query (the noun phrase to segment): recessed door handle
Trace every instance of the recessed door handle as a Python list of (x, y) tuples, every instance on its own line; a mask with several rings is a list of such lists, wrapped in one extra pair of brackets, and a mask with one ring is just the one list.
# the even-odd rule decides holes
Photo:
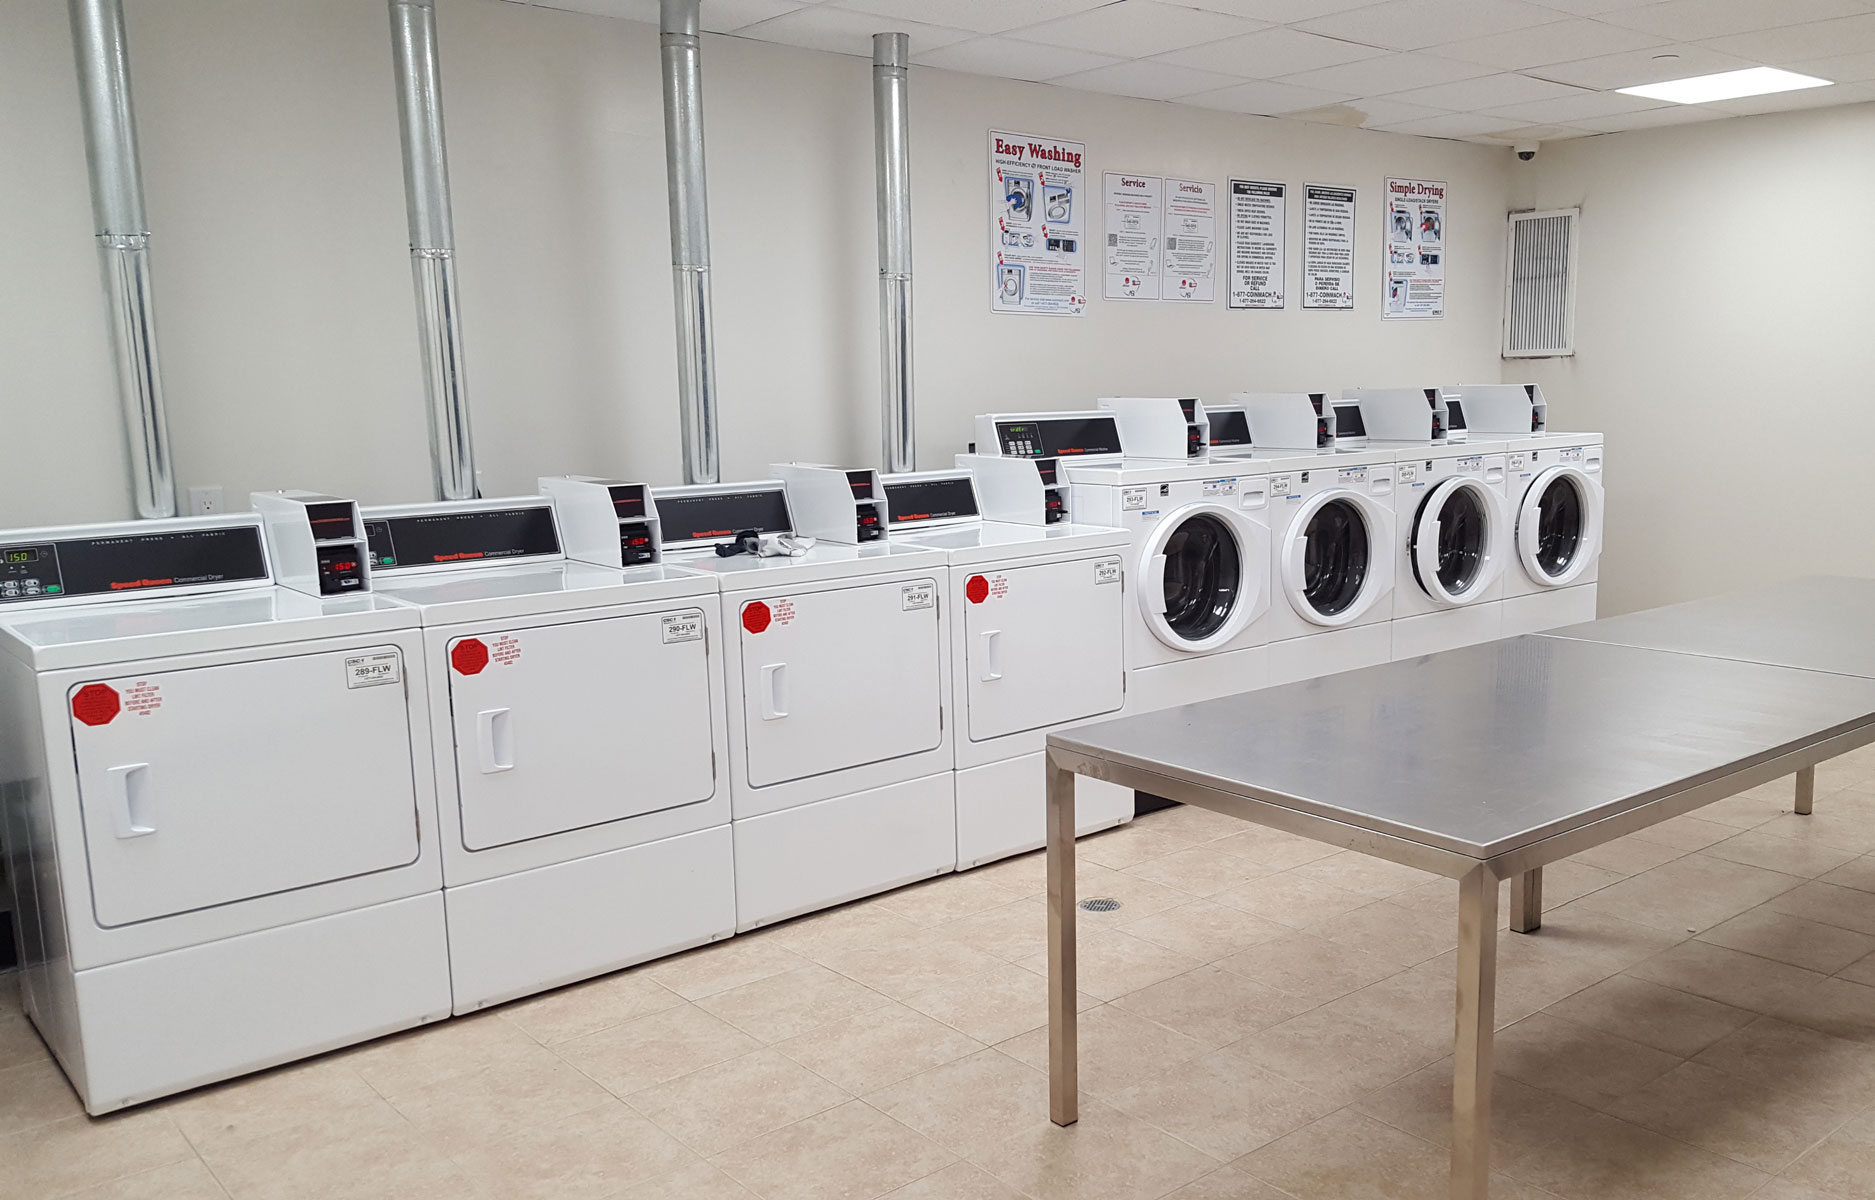
[(483, 774), (493, 774), (512, 770), (514, 765), (511, 711), (505, 707), (477, 712), (477, 735), (480, 769)]
[(1003, 677), (999, 662), (999, 652), (1002, 635), (1001, 630), (985, 630), (980, 635), (983, 651), (983, 664), (979, 681), (988, 682), (999, 680)]
[(789, 715), (786, 706), (786, 663), (764, 664), (760, 669), (762, 713), (763, 720), (785, 719)]
[(108, 773), (113, 800), (113, 811), (116, 836), (121, 840), (155, 834), (155, 797), (149, 764), (139, 763), (109, 768)]

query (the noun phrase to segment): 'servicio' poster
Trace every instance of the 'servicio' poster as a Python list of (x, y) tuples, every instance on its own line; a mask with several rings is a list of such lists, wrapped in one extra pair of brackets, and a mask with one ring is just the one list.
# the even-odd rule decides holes
[(1356, 209), (1356, 188), (1309, 184), (1305, 186), (1303, 293), (1302, 307), (1317, 309), (1351, 309), (1355, 308), (1354, 287), (1354, 253)]
[(1445, 182), (1390, 178), (1386, 180), (1387, 211), (1383, 269), (1384, 292), (1382, 314), (1384, 319), (1440, 319), (1444, 313), (1444, 252), (1447, 187)]
[(1162, 241), (1161, 298), (1170, 301), (1211, 302), (1215, 297), (1217, 249), (1217, 189), (1214, 183), (1168, 178), (1164, 180), (1164, 216)]
[(1110, 172), (1103, 173), (1104, 235), (1104, 298), (1111, 300), (1155, 300), (1160, 298), (1160, 240), (1163, 230), (1164, 181), (1160, 177)]
[(991, 130), (989, 135), (991, 200), (992, 312), (1080, 316), (1086, 308), (1084, 228), (1088, 201), (1084, 188), (1084, 144), (1032, 135)]
[(1282, 309), (1286, 303), (1286, 184), (1234, 179), (1229, 181), (1229, 223), (1230, 235), (1228, 307), (1245, 309)]

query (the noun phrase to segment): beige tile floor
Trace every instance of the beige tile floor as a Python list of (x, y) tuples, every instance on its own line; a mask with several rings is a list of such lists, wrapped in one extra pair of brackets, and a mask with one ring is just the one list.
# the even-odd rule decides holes
[[(1064, 1131), (1045, 1118), (1044, 865), (1036, 854), (915, 887), (575, 987), (100, 1120), (86, 1118), (0, 977), (0, 1197), (484, 1197), (892, 1200), (1411, 1200), (1445, 1195), (1455, 885), (1192, 809), (1173, 809), (1081, 843), (1081, 895), (1114, 897), (1120, 909), (1082, 918), (1082, 1122)], [(1537, 936), (1502, 935), (1494, 1194), (1507, 1200), (1859, 1200), (1875, 1195), (1875, 750), (1823, 766), (1814, 817), (1790, 815), (1788, 780), (1712, 806), (1551, 868), (1546, 928)]]

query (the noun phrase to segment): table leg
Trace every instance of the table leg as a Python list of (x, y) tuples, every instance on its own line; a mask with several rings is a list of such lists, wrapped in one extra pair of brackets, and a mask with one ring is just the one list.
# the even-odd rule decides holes
[(1048, 908), (1048, 979), (1050, 1118), (1056, 1125), (1069, 1125), (1078, 1121), (1078, 1084), (1075, 847), (1075, 775), (1046, 758), (1046, 853)]
[(1537, 867), (1513, 877), (1510, 881), (1510, 928), (1517, 933), (1534, 933), (1540, 928), (1542, 921), (1542, 867)]
[(1451, 1200), (1487, 1200), (1490, 1182), (1490, 1149), (1497, 938), (1496, 913), (1499, 881), (1482, 864), (1460, 880), (1458, 947), (1457, 1011), (1454, 1065), (1455, 1071), (1451, 1184)]
[(1800, 768), (1796, 775), (1794, 812), (1801, 815), (1811, 815), (1813, 810), (1815, 775), (1815, 765)]

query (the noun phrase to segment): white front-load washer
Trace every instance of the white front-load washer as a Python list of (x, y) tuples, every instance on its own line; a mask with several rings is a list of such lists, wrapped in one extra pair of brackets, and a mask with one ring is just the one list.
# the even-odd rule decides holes
[[(776, 539), (796, 532), (789, 494), (781, 480), (653, 488), (668, 561), (712, 573), (721, 584), (727, 630), (722, 642), (726, 681), (738, 928), (748, 929), (951, 871), (957, 864), (947, 614), (942, 587), (947, 565), (941, 551), (889, 544), (877, 521), (860, 531), (856, 522), (881, 514), (875, 472), (865, 472), (867, 496), (848, 486), (849, 541), (821, 540), (792, 557)], [(765, 541), (775, 557), (739, 551)]]
[[(420, 618), (426, 652), (422, 682), (428, 696), (443, 836), (443, 866), (455, 1011), (463, 1013), (729, 936), (735, 927), (729, 787), (717, 764), (728, 758), (718, 590), (715, 576), (659, 563), (652, 537), (650, 558), (625, 568), (569, 560), (552, 499), (532, 497), (367, 508), (363, 513), (378, 591)], [(641, 485), (620, 485), (637, 491), (637, 513), (613, 524), (652, 536)]]
[(1271, 451), (1251, 458), (1266, 465), (1273, 590), (1268, 622), (1270, 682), (1287, 683), (1389, 661), (1391, 650), (1392, 589), (1395, 583), (1394, 449), (1370, 449), (1323, 454)]
[(1502, 442), (1478, 441), (1400, 447), (1396, 454), (1394, 504), (1397, 549), (1393, 595), (1392, 659), (1409, 658), (1495, 639), (1501, 635), (1504, 576), (1512, 551), (1512, 524), (1506, 499), (1506, 448)]
[(309, 593), (277, 586), (258, 513), (0, 531), (0, 793), (10, 885), (23, 943), (20, 982), (24, 1008), (91, 1113), (102, 1113), (442, 1018), (451, 1008), (426, 695), (408, 680), (422, 671), (423, 648), (415, 614), (366, 591), (354, 505), (327, 498), (326, 529), (305, 537)]
[[(1126, 700), (1124, 530), (1046, 521), (1040, 507), (1023, 523), (987, 520), (971, 470), (953, 469), (883, 475), (891, 542), (941, 551), (948, 558), (944, 596), (950, 607), (950, 673), (959, 721), (953, 738), (957, 813), (957, 863), (959, 870), (1039, 847), (1045, 842), (1044, 747), (1048, 732), (1119, 713)], [(1076, 827), (1083, 834), (1129, 821), (1135, 808), (1131, 791), (1088, 778), (1077, 783)]]
[(1507, 500), (1513, 523), (1513, 560), (1505, 572), (1503, 631), (1505, 636), (1533, 632), (1594, 619), (1603, 529), (1603, 440), (1600, 434), (1550, 433), (1509, 442), (1507, 453)]

